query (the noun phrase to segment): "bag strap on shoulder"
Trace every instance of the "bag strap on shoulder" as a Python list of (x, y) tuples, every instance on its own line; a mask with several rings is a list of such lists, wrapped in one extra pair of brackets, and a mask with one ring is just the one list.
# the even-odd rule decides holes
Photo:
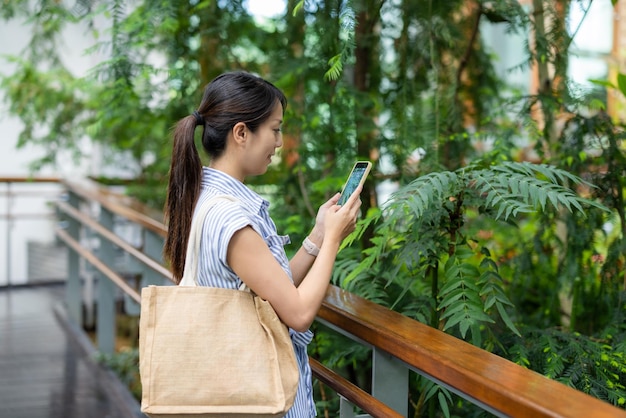
[(199, 252), (202, 235), (202, 229), (209, 209), (221, 199), (237, 202), (237, 199), (228, 195), (219, 195), (207, 199), (203, 201), (193, 218), (190, 230), (186, 253), (185, 263), (182, 281), (178, 284), (181, 286), (197, 286)]

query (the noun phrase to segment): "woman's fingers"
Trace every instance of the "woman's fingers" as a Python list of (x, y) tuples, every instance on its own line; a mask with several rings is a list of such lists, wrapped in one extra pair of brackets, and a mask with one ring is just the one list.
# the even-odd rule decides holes
[(357, 215), (361, 205), (360, 194), (362, 190), (362, 186), (361, 185), (357, 187), (357, 188), (349, 198), (344, 206), (347, 209), (356, 216)]
[(360, 198), (360, 194), (362, 190), (362, 186), (359, 186), (353, 193), (342, 207), (341, 210), (347, 211), (345, 220), (347, 223), (344, 228), (344, 238), (355, 229), (362, 202)]
[(341, 194), (338, 192), (326, 202), (325, 205), (331, 206), (336, 205), (340, 198)]

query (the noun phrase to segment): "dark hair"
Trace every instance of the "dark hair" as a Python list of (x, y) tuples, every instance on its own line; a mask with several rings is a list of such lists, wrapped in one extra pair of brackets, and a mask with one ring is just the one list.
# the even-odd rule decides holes
[(182, 278), (193, 211), (200, 192), (202, 172), (202, 163), (194, 142), (194, 133), (197, 125), (203, 126), (202, 146), (211, 158), (219, 158), (224, 152), (228, 135), (236, 123), (243, 122), (253, 132), (269, 118), (277, 102), (281, 103), (284, 111), (288, 102), (283, 93), (271, 83), (257, 76), (244, 72), (232, 72), (219, 75), (205, 87), (200, 105), (196, 112), (178, 121), (173, 131), (173, 149), (169, 177), (169, 183), (165, 208), (165, 217), (168, 228), (163, 254), (170, 263), (174, 279), (178, 283)]

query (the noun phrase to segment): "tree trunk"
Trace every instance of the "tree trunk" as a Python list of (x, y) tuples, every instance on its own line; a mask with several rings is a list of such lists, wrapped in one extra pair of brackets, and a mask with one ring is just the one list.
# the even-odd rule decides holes
[[(355, 117), (357, 140), (357, 155), (361, 158), (367, 158), (376, 166), (379, 156), (379, 151), (377, 145), (377, 137), (379, 133), (377, 128), (378, 120), (378, 104), (375, 99), (378, 95), (380, 84), (380, 11), (383, 1), (369, 0), (361, 0), (357, 12), (357, 23), (355, 36), (356, 46), (355, 50), (354, 85), (358, 95), (355, 105)], [(362, 195), (362, 213), (366, 214), (370, 208), (377, 206), (377, 195), (374, 185), (374, 181), (371, 179), (365, 183)], [(370, 241), (373, 235), (373, 228), (369, 228), (363, 235), (362, 242), (364, 248), (371, 246)]]

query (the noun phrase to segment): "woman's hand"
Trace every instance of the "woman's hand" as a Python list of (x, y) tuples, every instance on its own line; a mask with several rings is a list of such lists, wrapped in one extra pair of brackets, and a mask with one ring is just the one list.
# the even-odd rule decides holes
[(337, 193), (332, 197), (319, 208), (317, 214), (314, 227), (309, 235), (309, 239), (316, 245), (320, 248), (324, 240), (325, 230), (325, 222), (326, 214), (331, 207), (337, 204), (340, 197), (340, 193)]
[(349, 198), (343, 206), (336, 205), (335, 198), (339, 196), (337, 195), (328, 202), (334, 201), (335, 203), (328, 208), (325, 212), (324, 219), (324, 239), (333, 239), (340, 243), (355, 229), (361, 205), (360, 194), (363, 186), (359, 186)]

